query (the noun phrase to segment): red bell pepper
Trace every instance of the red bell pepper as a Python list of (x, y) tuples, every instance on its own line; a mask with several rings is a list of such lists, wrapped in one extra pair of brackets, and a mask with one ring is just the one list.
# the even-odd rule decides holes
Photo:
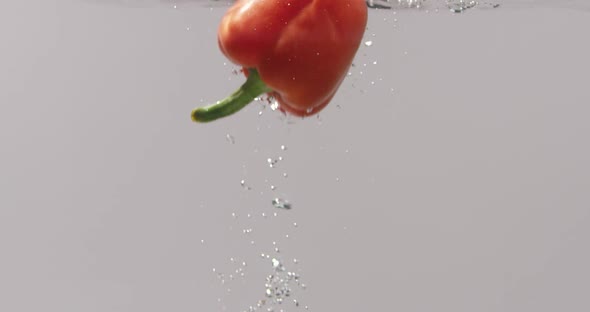
[(196, 108), (192, 113), (192, 119), (197, 122), (208, 122), (232, 114), (241, 109), (261, 94), (268, 93), (278, 101), (280, 110), (298, 116), (308, 116), (317, 113), (329, 103), (346, 75), (362, 39), (367, 21), (367, 11), (365, 0), (238, 0), (228, 11), (222, 19), (218, 32), (218, 41), (220, 49), (229, 60), (243, 67), (248, 80), (234, 93), (227, 98), (207, 107)]

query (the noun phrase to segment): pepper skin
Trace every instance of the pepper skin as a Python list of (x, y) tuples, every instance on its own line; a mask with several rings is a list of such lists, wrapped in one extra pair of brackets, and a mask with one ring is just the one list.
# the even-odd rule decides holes
[[(298, 116), (309, 116), (317, 113), (329, 103), (346, 75), (363, 37), (367, 21), (367, 8), (364, 0), (238, 0), (228, 11), (222, 19), (218, 32), (218, 43), (221, 50), (228, 59), (234, 63), (243, 66), (250, 82), (246, 82), (238, 91), (228, 98), (208, 107), (194, 109), (192, 119), (198, 122), (209, 121), (226, 116), (242, 108), (255, 97), (263, 93), (269, 93), (278, 101), (280, 110)], [(228, 106), (235, 106), (231, 110)]]

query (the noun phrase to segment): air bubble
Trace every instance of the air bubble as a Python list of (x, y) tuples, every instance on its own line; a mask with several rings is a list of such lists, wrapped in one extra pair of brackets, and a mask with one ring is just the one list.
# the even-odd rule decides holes
[(279, 107), (279, 103), (278, 101), (274, 101), (270, 106), (271, 110), (276, 111)]
[(284, 270), (284, 269), (281, 263), (278, 259), (274, 258), (271, 260), (272, 264), (272, 265), (275, 270)]
[(277, 159), (267, 158), (267, 162), (270, 168), (274, 168), (274, 167), (280, 159), (281, 161), (282, 159), (280, 156), (279, 159)]
[(286, 200), (280, 198), (276, 198), (272, 200), (273, 207), (281, 209), (289, 210), (292, 208), (291, 204)]
[(247, 185), (245, 180), (241, 180), (240, 183), (241, 186), (246, 190), (252, 190), (250, 189), (252, 188)]
[(461, 13), (468, 9), (474, 8), (478, 3), (479, 2), (475, 1), (455, 0), (451, 1), (447, 1), (447, 6), (451, 12), (456, 13)]

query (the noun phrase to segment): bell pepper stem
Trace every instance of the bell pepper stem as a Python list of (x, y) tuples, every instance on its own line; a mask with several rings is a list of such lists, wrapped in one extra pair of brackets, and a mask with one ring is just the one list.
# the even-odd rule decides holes
[(218, 101), (214, 104), (207, 106), (194, 109), (191, 115), (193, 121), (202, 123), (213, 121), (220, 118), (228, 116), (242, 109), (256, 98), (262, 94), (272, 91), (261, 79), (256, 69), (248, 69), (248, 76), (246, 82), (237, 90), (225, 99)]

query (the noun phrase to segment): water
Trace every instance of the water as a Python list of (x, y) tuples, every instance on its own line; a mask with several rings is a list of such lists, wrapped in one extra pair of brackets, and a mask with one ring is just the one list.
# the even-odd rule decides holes
[[(195, 105), (207, 103), (229, 93), (244, 79), (220, 53), (216, 44), (216, 25), (226, 6), (207, 8), (195, 1), (160, 2), (137, 9), (86, 1), (29, 1), (5, 1), (0, 12), (0, 35), (5, 40), (0, 59), (3, 104), (0, 215), (0, 291), (0, 311), (264, 311), (364, 311), (533, 311), (590, 310), (584, 291), (588, 280), (589, 176), (587, 83), (590, 50), (584, 38), (590, 26), (583, 2), (505, 2), (496, 9), (479, 4), (461, 14), (452, 13), (445, 2), (424, 2), (417, 8), (371, 9), (369, 29), (354, 64), (332, 104), (317, 118), (289, 120), (262, 100), (229, 119), (203, 126), (192, 124), (187, 115)], [(258, 116), (262, 104), (271, 107)]]

